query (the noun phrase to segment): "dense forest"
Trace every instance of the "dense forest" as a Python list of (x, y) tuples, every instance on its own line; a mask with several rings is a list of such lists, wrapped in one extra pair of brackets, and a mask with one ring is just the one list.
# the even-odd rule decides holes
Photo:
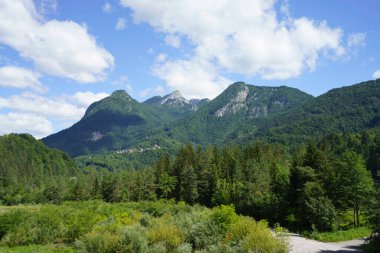
[[(160, 150), (161, 155), (152, 166), (137, 170), (131, 167), (120, 167), (121, 160), (111, 160), (102, 164), (92, 163), (78, 163), (80, 167), (64, 153), (47, 148), (39, 141), (28, 135), (8, 135), (0, 138), (1, 159), (0, 200), (3, 205), (46, 203), (59, 204), (68, 201), (102, 200), (108, 202), (155, 201), (159, 199), (203, 205), (211, 208), (223, 205), (227, 206), (232, 205), (238, 214), (248, 216), (258, 220), (267, 220), (271, 226), (284, 226), (293, 231), (332, 231), (365, 225), (374, 227), (379, 226), (379, 192), (377, 184), (379, 178), (380, 156), (380, 135), (378, 131), (367, 131), (360, 134), (335, 134), (325, 137), (320, 142), (310, 141), (290, 148), (279, 145), (260, 142), (239, 146), (228, 146), (224, 147), (184, 145), (173, 157)], [(2, 232), (0, 240), (4, 242), (6, 233)]]

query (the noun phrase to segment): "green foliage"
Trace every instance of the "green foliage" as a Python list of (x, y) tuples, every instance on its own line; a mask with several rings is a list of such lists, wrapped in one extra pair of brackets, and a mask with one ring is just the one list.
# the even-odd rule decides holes
[(180, 228), (174, 225), (173, 218), (171, 215), (166, 214), (155, 221), (152, 225), (147, 232), (147, 237), (148, 235), (149, 241), (153, 244), (160, 244), (164, 245), (166, 250), (170, 252), (176, 249), (184, 240), (184, 236)]
[(337, 188), (336, 192), (338, 205), (344, 208), (348, 208), (353, 209), (354, 213), (354, 225), (359, 227), (359, 211), (366, 205), (373, 195), (373, 182), (371, 178), (370, 173), (366, 170), (363, 158), (359, 155), (351, 151), (347, 151), (349, 152), (344, 153), (341, 159), (337, 160), (335, 167), (336, 169), (336, 184)]
[(231, 206), (222, 205), (218, 207), (216, 207), (213, 209), (213, 213), (211, 217), (213, 222), (217, 225), (221, 227), (223, 230), (227, 230), (233, 222), (235, 222), (237, 218), (237, 215), (236, 215), (234, 206), (230, 205)]
[(30, 245), (26, 246), (8, 247), (0, 247), (0, 252), (5, 253), (74, 253), (74, 249), (70, 247), (64, 245), (58, 244), (55, 244), (51, 245)]
[[(107, 203), (99, 201), (89, 201), (85, 202), (65, 202), (59, 205), (45, 205), (2, 207), (0, 211), (1, 227), (0, 247), (2, 247), (10, 252), (25, 248), (25, 252), (41, 249), (42, 253), (46, 248), (55, 253), (54, 246), (41, 246), (54, 244), (63, 246), (58, 248), (56, 252), (71, 252), (71, 248), (64, 247), (71, 244), (77, 252), (96, 252), (100, 253), (119, 252), (153, 253), (162, 252), (193, 252), (197, 250), (203, 252), (215, 252), (222, 249), (228, 252), (246, 252), (260, 248), (264, 252), (281, 252), (286, 251), (286, 246), (275, 238), (267, 226), (266, 222), (256, 222), (252, 219), (241, 216), (237, 216), (232, 206), (223, 206), (213, 209), (209, 209), (199, 206), (191, 207), (187, 205), (158, 202)], [(77, 233), (72, 233), (74, 224), (79, 224), (81, 230), (74, 229)], [(40, 246), (26, 246), (19, 249), (19, 245), (31, 245), (36, 244)], [(261, 245), (261, 241), (268, 241), (267, 245)], [(156, 208), (162, 211), (158, 215)]]
[(362, 227), (358, 228), (353, 228), (346, 230), (341, 230), (330, 232), (321, 232), (313, 231), (315, 232), (308, 234), (304, 234), (307, 236), (312, 239), (324, 242), (332, 242), (347, 241), (355, 239), (368, 237), (371, 233), (373, 229), (366, 227)]
[(303, 202), (299, 205), (304, 211), (299, 213), (298, 219), (308, 221), (313, 228), (324, 231), (329, 231), (334, 229), (337, 214), (334, 206), (331, 200), (327, 198), (324, 191), (322, 187), (319, 183), (315, 182), (307, 182), (304, 186), (301, 199)]
[(65, 190), (65, 185), (70, 177), (74, 177), (79, 174), (78, 168), (74, 161), (66, 154), (60, 151), (51, 149), (47, 147), (41, 142), (26, 134), (11, 134), (0, 137), (0, 203), (9, 204), (27, 203), (44, 201), (49, 202), (59, 202)]

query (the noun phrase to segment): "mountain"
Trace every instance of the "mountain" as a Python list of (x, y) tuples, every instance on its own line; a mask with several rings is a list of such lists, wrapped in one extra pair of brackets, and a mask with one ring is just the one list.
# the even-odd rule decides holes
[(91, 105), (82, 119), (71, 127), (56, 134), (46, 137), (43, 141), (49, 146), (59, 148), (74, 156), (112, 151), (129, 152), (137, 147), (148, 151), (153, 147), (168, 147), (172, 149), (185, 143), (191, 143), (205, 145), (209, 144), (220, 145), (234, 143), (243, 143), (254, 140), (266, 140), (270, 142), (278, 142), (286, 144), (295, 144), (311, 138), (321, 138), (332, 133), (349, 132), (358, 132), (380, 125), (380, 79), (332, 90), (318, 97), (314, 97), (297, 89), (283, 86), (275, 87), (254, 86), (241, 82), (234, 83), (212, 101), (202, 100), (187, 100), (177, 91), (163, 97), (157, 96), (140, 103), (131, 98), (125, 91), (117, 91), (108, 97)]
[[(47, 180), (47, 178), (59, 176), (65, 176), (69, 177), (78, 174), (78, 169), (76, 163), (66, 154), (58, 150), (47, 148), (42, 141), (34, 139), (31, 135), (25, 134), (15, 135), (17, 134), (10, 134), (8, 135), (0, 136), (0, 189), (1, 195), (4, 193), (3, 189), (10, 187), (8, 190), (12, 189), (16, 191), (22, 187), (27, 190), (33, 188), (42, 183), (43, 180)], [(0, 197), (1, 200), (4, 196)]]
[(306, 101), (312, 97), (296, 89), (285, 87), (274, 88), (270, 87), (257, 87), (241, 83), (235, 83), (214, 100), (187, 100), (177, 91), (163, 97), (157, 96), (140, 103), (133, 99), (124, 91), (116, 91), (110, 96), (90, 105), (82, 119), (71, 127), (43, 139), (47, 145), (63, 150), (74, 156), (118, 150), (126, 150), (134, 147), (147, 148), (157, 145), (170, 147), (174, 145), (179, 145), (184, 142), (193, 142), (205, 144), (224, 141), (221, 137), (236, 130), (239, 125), (253, 118), (265, 117), (274, 113), (281, 112)]
[(110, 96), (103, 99), (90, 105), (82, 119), (71, 127), (49, 136), (42, 140), (49, 146), (63, 150), (73, 156), (101, 152), (105, 152), (109, 150), (120, 150), (133, 145), (142, 141), (146, 136), (141, 135), (142, 130), (148, 135), (150, 130), (163, 124), (162, 122), (170, 122), (176, 120), (166, 111), (162, 112), (149, 105), (140, 103), (129, 96), (128, 92), (121, 90), (113, 92)]
[[(220, 144), (224, 143), (229, 135), (252, 120), (264, 118), (277, 114), (310, 101), (313, 97), (297, 89), (286, 87), (266, 87), (249, 85), (243, 82), (238, 82), (231, 85), (217, 97), (213, 100), (188, 117), (170, 124), (165, 130), (169, 137), (184, 143), (189, 142), (193, 142), (199, 144)], [(255, 123), (251, 123), (250, 127), (255, 129)]]
[(280, 114), (275, 117), (270, 117), (258, 123), (259, 129), (253, 134), (249, 132), (249, 124), (240, 130), (240, 133), (236, 133), (231, 139), (239, 139), (243, 142), (254, 139), (261, 138), (271, 142), (295, 143), (311, 138), (320, 138), (328, 135), (332, 133), (340, 133), (349, 132), (354, 133), (380, 126), (380, 78), (350, 86), (334, 89), (313, 99), (309, 102), (301, 106)]
[(151, 105), (155, 107), (162, 112), (165, 112), (171, 116), (175, 120), (183, 118), (189, 115), (193, 112), (198, 110), (202, 106), (207, 104), (211, 100), (207, 99), (194, 99), (188, 100), (183, 97), (179, 90), (177, 90), (167, 95), (162, 97), (158, 96), (153, 97), (143, 102), (145, 104)]

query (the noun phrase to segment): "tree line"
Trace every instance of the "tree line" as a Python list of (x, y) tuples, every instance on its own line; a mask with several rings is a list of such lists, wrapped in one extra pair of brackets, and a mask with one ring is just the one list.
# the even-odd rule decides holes
[[(60, 203), (67, 200), (76, 200), (102, 199), (108, 202), (116, 202), (167, 199), (173, 199), (193, 204), (197, 203), (210, 207), (233, 204), (238, 213), (251, 216), (258, 220), (266, 219), (272, 224), (279, 223), (284, 226), (300, 230), (316, 229), (320, 231), (328, 231), (336, 229), (340, 226), (357, 226), (369, 220), (376, 220), (373, 210), (378, 210), (379, 200), (376, 184), (380, 162), (380, 134), (373, 132), (365, 132), (361, 134), (338, 134), (328, 136), (318, 143), (313, 141), (290, 148), (275, 144), (259, 142), (238, 146), (215, 147), (217, 146), (197, 147), (190, 144), (181, 147), (176, 156), (163, 154), (152, 166), (139, 170), (129, 168), (114, 170), (92, 165), (79, 169), (73, 161), (58, 151), (48, 149), (40, 142), (29, 136), (6, 136), (13, 141), (0, 141), (0, 147), (8, 155), (1, 158), (0, 201), (5, 205), (24, 203)], [(346, 214), (351, 214), (347, 222)], [(24, 169), (23, 164), (30, 166)]]

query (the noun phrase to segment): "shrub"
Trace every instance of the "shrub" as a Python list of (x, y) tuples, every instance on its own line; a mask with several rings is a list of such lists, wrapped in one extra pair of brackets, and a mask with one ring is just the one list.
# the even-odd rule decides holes
[(148, 236), (149, 240), (152, 244), (162, 242), (168, 251), (172, 251), (176, 249), (184, 240), (184, 236), (179, 228), (173, 225), (172, 215), (166, 214), (165, 215), (155, 220), (152, 226), (148, 231)]
[(126, 252), (131, 253), (144, 253), (148, 251), (148, 242), (146, 238), (146, 236), (141, 226), (134, 226), (132, 227), (128, 227), (125, 229), (124, 240), (124, 241)]
[(127, 246), (124, 241), (123, 234), (121, 231), (115, 231), (111, 232), (106, 229), (101, 229), (93, 231), (83, 236), (81, 242), (77, 242), (75, 246), (78, 246), (77, 250), (79, 251), (93, 253), (105, 253), (122, 252), (126, 252)]
[(231, 229), (226, 235), (226, 240), (231, 242), (233, 246), (238, 244), (242, 252), (260, 252), (265, 253), (286, 252), (287, 250), (286, 242), (276, 239), (269, 228), (267, 222), (265, 221), (256, 222), (254, 219), (247, 217), (239, 217), (235, 223), (231, 225)]
[(194, 246), (196, 250), (206, 249), (207, 247), (211, 245), (215, 245), (222, 241), (224, 235), (222, 229), (214, 223), (208, 220), (206, 220), (202, 222), (196, 222), (191, 229), (191, 239), (190, 241)]
[(232, 205), (221, 205), (221, 206), (213, 208), (213, 213), (211, 216), (212, 221), (216, 224), (220, 226), (223, 230), (227, 230), (232, 223), (237, 219), (237, 215), (236, 215), (234, 206)]

